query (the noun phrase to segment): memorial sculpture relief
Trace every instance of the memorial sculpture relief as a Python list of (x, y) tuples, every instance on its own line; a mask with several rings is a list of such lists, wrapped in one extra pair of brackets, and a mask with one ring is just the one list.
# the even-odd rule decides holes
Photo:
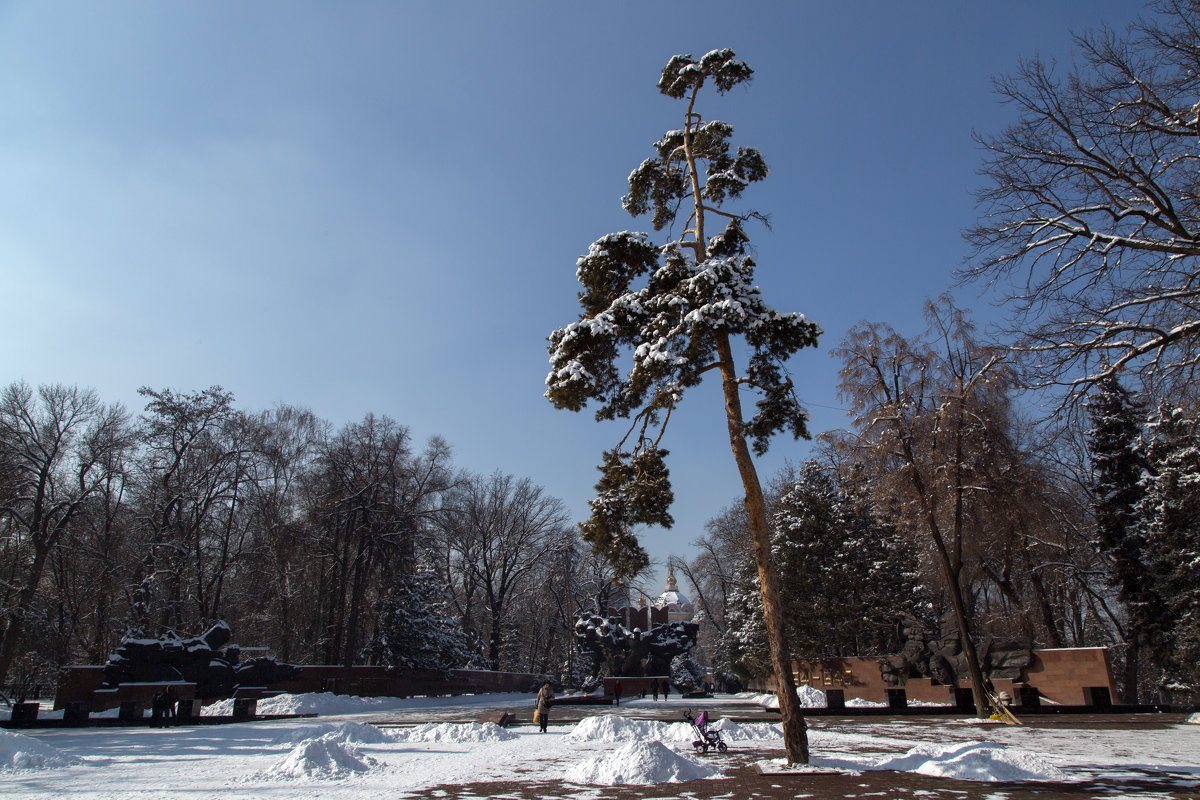
[[(901, 623), (901, 633), (905, 643), (898, 655), (879, 658), (880, 671), (885, 683), (890, 686), (903, 686), (909, 678), (930, 678), (941, 684), (953, 686), (966, 677), (966, 659), (961, 648), (961, 639), (953, 614), (942, 618), (940, 629), (937, 633), (930, 633), (921, 621), (911, 616), (906, 616)], [(1032, 643), (1025, 639), (986, 637), (979, 642), (980, 664), (985, 677), (991, 680), (1003, 679), (1020, 680), (1024, 671), (1032, 662)]]
[(229, 645), (233, 632), (225, 622), (218, 622), (201, 636), (187, 639), (171, 636), (154, 639), (125, 639), (104, 667), (103, 687), (112, 688), (124, 683), (165, 682), (177, 681), (196, 683), (196, 698), (202, 700), (229, 697), (238, 686), (264, 686), (294, 679), (300, 675), (300, 668), (271, 658), (256, 658), (241, 662), (239, 648)]

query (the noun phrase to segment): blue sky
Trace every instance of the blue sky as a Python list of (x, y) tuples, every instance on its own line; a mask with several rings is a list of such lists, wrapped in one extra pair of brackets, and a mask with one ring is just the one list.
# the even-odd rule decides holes
[[(1105, 23), (1122, 28), (1142, 7), (1133, 2), (651, 2), (79, 2), (0, 0), (0, 275), (4, 289), (0, 381), (77, 383), (140, 412), (139, 385), (188, 391), (220, 383), (251, 411), (283, 402), (304, 406), (338, 425), (374, 411), (409, 426), (417, 440), (440, 434), (452, 444), (460, 468), (530, 476), (584, 518), (599, 455), (621, 435), (583, 415), (553, 410), (543, 398), (548, 332), (577, 318), (575, 260), (592, 241), (613, 230), (650, 230), (619, 207), (627, 176), (664, 130), (681, 126), (683, 107), (655, 90), (658, 73), (672, 54), (731, 47), (757, 71), (750, 87), (704, 98), (701, 113), (733, 123), (737, 143), (760, 148), (773, 172), (745, 195), (745, 206), (771, 215), (772, 230), (752, 230), (764, 295), (777, 309), (804, 312), (826, 330), (820, 348), (797, 356), (790, 367), (818, 432), (844, 426), (831, 351), (854, 322), (870, 318), (916, 333), (924, 298), (941, 293), (966, 252), (959, 231), (972, 222), (980, 152), (970, 133), (998, 131), (1014, 114), (991, 94), (991, 79), (1034, 53), (1070, 63), (1070, 34)], [(688, 398), (667, 436), (676, 493), (675, 529), (644, 534), (652, 556), (685, 555), (706, 520), (740, 496), (715, 384)], [(809, 448), (780, 438), (759, 466), (764, 478)], [(986, 302), (967, 289), (960, 301), (989, 315)]]

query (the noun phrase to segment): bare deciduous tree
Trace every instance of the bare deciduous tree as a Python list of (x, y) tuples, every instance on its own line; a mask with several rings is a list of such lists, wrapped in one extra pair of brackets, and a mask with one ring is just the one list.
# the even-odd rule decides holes
[(979, 138), (987, 153), (981, 172), (989, 182), (979, 195), (983, 217), (966, 235), (977, 251), (962, 276), (989, 282), (1005, 293), (1019, 315), (1017, 325), (1041, 383), (1066, 385), (1074, 396), (1101, 377), (1140, 367), (1150, 379), (1184, 381), (1193, 378), (1200, 355), (1200, 21), (1200, 1), (1164, 0), (1154, 5), (1159, 15), (1133, 23), (1125, 36), (1106, 29), (1077, 37), (1077, 63), (1063, 72), (1036, 58), (1022, 63), (1016, 73), (996, 80), (997, 94), (1018, 111), (1018, 119), (1001, 134)]
[(872, 475), (878, 493), (895, 497), (903, 520), (929, 537), (957, 623), (979, 715), (986, 716), (987, 702), (968, 609), (965, 553), (970, 529), (968, 499), (984, 482), (982, 472), (992, 438), (1004, 435), (1002, 423), (993, 417), (1010, 377), (1002, 367), (1000, 353), (976, 343), (968, 320), (945, 300), (927, 307), (930, 340), (906, 339), (887, 326), (863, 323), (852, 329), (834, 354), (841, 359), (839, 393), (850, 405), (856, 431), (841, 442)]
[(0, 551), (3, 573), (0, 580), (0, 682), (5, 678), (26, 636), (28, 621), (35, 611), (34, 603), (55, 545), (65, 537), (87, 502), (102, 489), (119, 460), (114, 455), (130, 445), (127, 417), (122, 407), (102, 405), (93, 391), (58, 385), (40, 387), (36, 395), (25, 383), (14, 383), (0, 391), (0, 459), (9, 478), (7, 489), (0, 493)]
[(538, 570), (550, 562), (568, 524), (568, 516), (562, 501), (546, 494), (544, 489), (528, 480), (497, 472), (489, 476), (466, 476), (460, 480), (445, 504), (443, 519), (452, 568), (465, 578), (459, 589), (469, 588), (475, 598), (458, 598), (460, 608), (477, 607), (483, 611), (488, 661), (493, 669), (499, 669), (503, 661), (504, 635), (510, 628), (522, 593), (532, 591), (531, 578), (543, 576)]

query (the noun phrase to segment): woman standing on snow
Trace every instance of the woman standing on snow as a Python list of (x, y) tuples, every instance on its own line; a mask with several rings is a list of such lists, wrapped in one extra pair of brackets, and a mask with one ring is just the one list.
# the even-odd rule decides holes
[(549, 680), (546, 680), (543, 684), (537, 695), (535, 703), (540, 729), (542, 733), (547, 732), (548, 716), (554, 697), (554, 693)]

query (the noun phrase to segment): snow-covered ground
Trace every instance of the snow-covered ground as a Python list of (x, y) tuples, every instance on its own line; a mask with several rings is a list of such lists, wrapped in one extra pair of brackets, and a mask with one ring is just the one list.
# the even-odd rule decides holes
[[(647, 717), (707, 706), (740, 719), (763, 717), (759, 697), (663, 703), (637, 699), (617, 709), (559, 706), (552, 721), (582, 716), (576, 723), (554, 725), (546, 735), (527, 724), (504, 730), (490, 723), (467, 722), (489, 709), (527, 708), (533, 699), (510, 695), (405, 700), (304, 695), (278, 697), (260, 704), (261, 713), (318, 713), (315, 718), (162, 729), (126, 727), (0, 730), (0, 798), (138, 798), (239, 800), (304, 796), (332, 800), (397, 799), (444, 784), (502, 781), (563, 781), (585, 787), (722, 779), (728, 768), (755, 762), (766, 773), (785, 773), (779, 724), (721, 719), (714, 724), (731, 748), (727, 755), (694, 755), (691, 728), (685, 723)], [(1080, 721), (1016, 728), (957, 718), (884, 717), (852, 720), (810, 719), (811, 771), (857, 772), (892, 770), (984, 782), (1131, 780), (1164, 775), (1200, 786), (1200, 725), (1182, 722), (1106, 726)], [(387, 721), (417, 722), (424, 724), (387, 725)]]

